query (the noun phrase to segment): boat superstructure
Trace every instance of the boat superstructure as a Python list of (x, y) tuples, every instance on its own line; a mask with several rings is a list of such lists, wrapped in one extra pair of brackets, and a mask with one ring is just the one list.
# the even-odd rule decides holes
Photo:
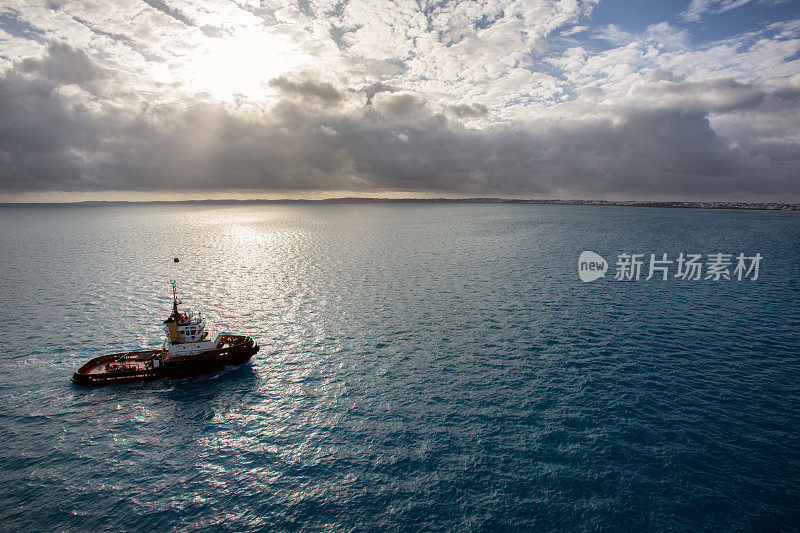
[(78, 369), (72, 376), (72, 382), (81, 385), (100, 385), (114, 383), (194, 376), (216, 372), (227, 366), (243, 364), (259, 351), (259, 345), (250, 336), (213, 332), (210, 328), (210, 324), (201, 313), (195, 314), (188, 310), (179, 312), (176, 284), (173, 280), (173, 312), (164, 322), (165, 338), (161, 349), (118, 353), (94, 358)]
[(173, 313), (164, 321), (166, 337), (164, 347), (169, 356), (182, 355), (191, 355), (214, 349), (219, 345), (221, 338), (221, 333), (214, 333), (209, 330), (207, 321), (200, 313), (196, 315), (191, 311), (180, 312), (178, 308), (179, 303), (175, 284), (173, 281)]

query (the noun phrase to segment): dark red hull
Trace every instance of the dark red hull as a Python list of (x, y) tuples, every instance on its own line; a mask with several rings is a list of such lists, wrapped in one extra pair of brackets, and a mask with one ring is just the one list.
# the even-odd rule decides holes
[(220, 348), (193, 355), (162, 358), (159, 350), (153, 350), (106, 355), (92, 359), (76, 371), (71, 378), (74, 384), (85, 386), (96, 386), (117, 383), (124, 383), (162, 379), (184, 378), (215, 373), (229, 366), (241, 365), (246, 362), (259, 351), (259, 346), (251, 337), (234, 335), (223, 335)]

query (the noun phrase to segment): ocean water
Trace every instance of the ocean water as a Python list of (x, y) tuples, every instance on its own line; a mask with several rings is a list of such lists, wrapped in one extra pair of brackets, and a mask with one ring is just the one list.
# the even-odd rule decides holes
[[(537, 205), (277, 204), (232, 206), (174, 205), (0, 208), (0, 530), (452, 530), (791, 530), (800, 522), (800, 213)], [(175, 277), (184, 305), (203, 309), (219, 329), (255, 336), (263, 348), (249, 364), (198, 379), (84, 389), (70, 384), (71, 373), (90, 357), (121, 350), (160, 346), (162, 321), (170, 311), (170, 279)], [(611, 279), (618, 253), (762, 253), (759, 280), (693, 281), (678, 279), (622, 282)], [(594, 250), (613, 264), (605, 279), (583, 284), (577, 276), (577, 258), (582, 250)]]

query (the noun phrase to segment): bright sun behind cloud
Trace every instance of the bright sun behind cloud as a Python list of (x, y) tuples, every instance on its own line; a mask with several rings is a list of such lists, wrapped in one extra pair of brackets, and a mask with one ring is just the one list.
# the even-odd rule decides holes
[(800, 199), (800, 56), (800, 2), (713, 0), (650, 3), (658, 8), (632, 10), (625, 0), (496, 0), (490, 1), (340, 0), (162, 0), (41, 2), (3, 0), (0, 9), (0, 194), (107, 194), (132, 191), (142, 194), (191, 194), (327, 195), (329, 191), (363, 194), (541, 195), (575, 197), (673, 199)]
[(269, 80), (288, 73), (302, 66), (308, 57), (298, 52), (289, 37), (262, 29), (258, 31), (237, 32), (234, 36), (215, 39), (209, 39), (205, 45), (206, 52), (194, 55), (178, 68), (179, 81), (189, 90), (196, 93), (206, 92), (216, 99), (229, 102), (235, 99), (237, 95), (243, 95), (252, 100), (261, 100), (267, 97), (271, 92), (267, 85)]

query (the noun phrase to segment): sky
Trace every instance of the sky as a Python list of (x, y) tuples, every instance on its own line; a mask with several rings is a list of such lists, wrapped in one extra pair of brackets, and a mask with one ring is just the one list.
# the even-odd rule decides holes
[(113, 2), (4, 0), (0, 7), (0, 202), (97, 199), (308, 198), (350, 196), (660, 199), (800, 202), (800, 2), (793, 0), (557, 0), (438, 1), (372, 0), (227, 1), (117, 0)]

